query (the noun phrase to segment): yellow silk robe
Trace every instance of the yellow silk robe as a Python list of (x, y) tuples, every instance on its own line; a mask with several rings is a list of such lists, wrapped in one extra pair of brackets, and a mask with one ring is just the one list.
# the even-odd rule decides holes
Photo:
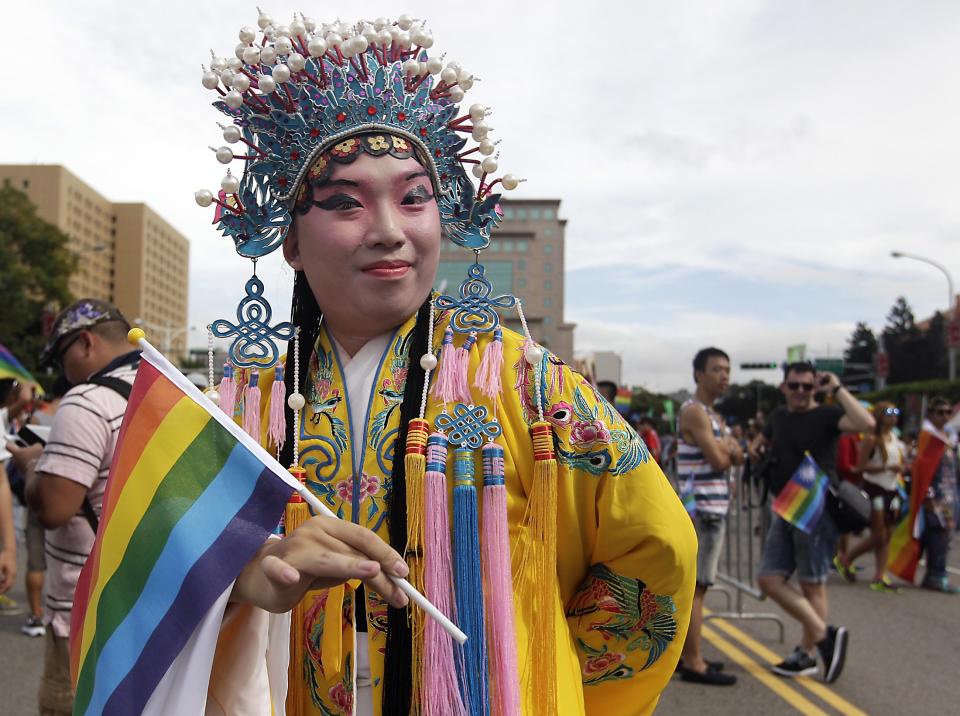
[[(581, 376), (547, 352), (543, 362), (541, 386), (545, 419), (552, 424), (558, 441), (558, 554), (556, 576), (556, 661), (559, 714), (639, 715), (652, 712), (678, 661), (688, 623), (695, 580), (696, 538), (688, 515), (640, 438)], [(323, 330), (311, 363), (300, 435), (300, 465), (306, 469), (308, 488), (342, 518), (357, 522), (388, 540), (388, 497), (394, 455), (402, 459), (403, 446), (395, 446), (414, 317), (391, 336), (370, 395), (347, 395), (337, 351)], [(307, 679), (304, 715), (350, 714), (353, 706), (354, 591), (349, 585), (306, 595), (304, 623), (291, 628), (303, 630), (307, 645), (304, 663), (290, 665), (289, 679)], [(472, 387), (474, 402), (494, 411), (504, 433), (497, 439), (504, 449), (509, 528), (513, 553), (525, 537), (520, 527), (532, 481), (534, 461), (528, 427), (537, 417), (533, 390), (534, 372), (523, 360), (522, 336), (504, 329), (502, 391), (494, 406)], [(387, 607), (374, 592), (365, 589), (375, 714), (380, 715)], [(515, 599), (517, 641), (525, 713), (532, 713), (528, 606)], [(348, 402), (359, 400), (367, 402), (365, 425), (351, 425)], [(469, 359), (471, 383), (489, 336), (481, 336)], [(364, 449), (363, 475), (353, 475), (353, 449)], [(432, 426), (441, 407), (431, 398), (426, 415)], [(441, 315), (435, 331), (435, 347), (438, 351), (446, 321)], [(263, 375), (260, 384), (267, 395), (273, 376)], [(514, 575), (515, 589), (526, 574)]]

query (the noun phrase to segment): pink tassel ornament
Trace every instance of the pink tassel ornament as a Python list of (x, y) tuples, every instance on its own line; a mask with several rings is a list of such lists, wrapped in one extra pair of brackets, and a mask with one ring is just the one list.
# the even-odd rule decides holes
[(483, 357), (476, 373), (473, 386), (480, 390), (483, 395), (492, 400), (501, 393), (501, 372), (503, 364), (503, 353), (502, 330), (499, 326), (495, 329), (493, 338), (484, 351)]
[(282, 363), (278, 363), (275, 369), (274, 380), (271, 389), (267, 432), (268, 442), (280, 450), (285, 442), (286, 432), (286, 419), (285, 415), (286, 397), (284, 378), (284, 368)]
[(456, 349), (453, 343), (453, 330), (448, 326), (444, 334), (435, 382), (431, 392), (433, 396), (443, 403), (462, 402), (470, 402), (469, 389), (466, 379), (465, 363), (462, 366), (461, 349)]
[[(427, 598), (444, 614), (452, 614), (453, 600), (453, 572), (450, 535), (448, 497), (446, 481), (447, 439), (442, 433), (433, 433), (427, 441), (425, 484), (424, 547), (425, 568), (424, 583)], [(466, 716), (466, 711), (460, 694), (452, 638), (431, 618), (425, 623), (424, 657), (423, 716)]]
[(236, 383), (234, 377), (234, 368), (229, 362), (224, 364), (223, 371), (223, 376), (219, 388), (220, 399), (219, 406), (224, 413), (232, 419), (234, 415), (235, 404), (236, 400)]
[(249, 383), (244, 393), (243, 429), (253, 438), (259, 443), (261, 435), (261, 417), (260, 412), (261, 392), (259, 388), (259, 375), (258, 371), (254, 369), (250, 374)]
[(482, 458), (484, 478), (482, 520), (482, 563), (489, 648), (491, 713), (495, 716), (520, 716), (521, 710), (517, 649), (514, 622), (514, 612), (509, 533), (507, 519), (507, 503), (504, 479), (504, 451), (497, 443), (488, 443), (483, 447)]

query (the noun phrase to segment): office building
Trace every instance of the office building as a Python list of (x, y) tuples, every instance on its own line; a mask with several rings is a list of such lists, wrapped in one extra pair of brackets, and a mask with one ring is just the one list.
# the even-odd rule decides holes
[[(486, 269), (485, 275), (493, 287), (493, 295), (512, 293), (523, 300), (523, 310), (533, 337), (567, 363), (572, 363), (574, 347), (574, 325), (564, 321), (564, 234), (566, 219), (559, 219), (560, 199), (526, 200), (502, 199), (501, 204), (504, 214), (500, 225), (493, 233), (490, 247), (481, 254), (481, 261)], [(445, 240), (441, 244), (441, 259), (436, 286), (445, 293), (455, 295), (473, 261), (472, 253)], [(506, 327), (523, 332), (515, 310), (502, 313)]]
[(113, 302), (130, 321), (139, 321), (160, 349), (178, 360), (186, 354), (188, 318), (189, 241), (144, 203), (112, 203), (63, 167), (56, 165), (0, 165), (0, 181), (24, 192), (35, 205), (41, 218), (56, 226), (69, 237), (67, 247), (78, 259), (77, 268), (68, 285), (75, 298), (92, 297)]

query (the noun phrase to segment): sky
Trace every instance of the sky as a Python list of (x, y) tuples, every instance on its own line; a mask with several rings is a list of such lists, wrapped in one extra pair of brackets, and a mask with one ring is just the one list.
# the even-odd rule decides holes
[[(273, 2), (261, 0), (262, 9), (287, 22), (300, 10), (320, 21), (367, 19), (409, 13), (433, 28), (436, 51), (458, 60), (480, 78), (464, 101), (490, 104), (502, 169), (526, 178), (514, 198), (561, 198), (561, 216), (567, 219), (565, 314), (576, 326), (575, 351), (614, 350), (623, 355), (623, 382), (665, 392), (691, 386), (690, 361), (699, 348), (715, 344), (730, 353), (733, 363), (784, 360), (787, 345), (804, 344), (815, 358), (840, 354), (857, 320), (879, 329), (897, 296), (904, 295), (920, 318), (946, 306), (947, 279), (932, 266), (888, 256), (895, 249), (934, 258), (956, 274), (960, 259), (960, 3), (930, 0), (920, 3), (857, 0), (786, 3), (738, 0), (519, 3), (513, 2)], [(61, 163), (112, 201), (145, 201), (191, 240), (190, 301), (191, 345), (205, 346), (205, 325), (216, 317), (232, 317), (249, 269), (193, 200), (194, 190), (217, 188), (224, 170), (207, 147), (222, 145), (212, 93), (200, 86), (201, 68), (211, 49), (229, 56), (241, 25), (256, 26), (256, 7), (224, 2), (125, 2), (48, 0), (5, 7), (8, 59), (7, 91), (0, 93), (0, 163)], [(277, 252), (258, 267), (278, 316), (287, 316), (292, 273)], [(777, 373), (734, 370), (733, 380), (778, 380)]]

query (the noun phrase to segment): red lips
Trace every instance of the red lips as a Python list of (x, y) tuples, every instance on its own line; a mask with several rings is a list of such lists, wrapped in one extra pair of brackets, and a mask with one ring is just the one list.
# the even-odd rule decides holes
[(411, 264), (405, 261), (395, 260), (393, 261), (380, 261), (372, 263), (364, 267), (363, 270), (366, 271), (381, 269), (397, 269), (409, 267)]

